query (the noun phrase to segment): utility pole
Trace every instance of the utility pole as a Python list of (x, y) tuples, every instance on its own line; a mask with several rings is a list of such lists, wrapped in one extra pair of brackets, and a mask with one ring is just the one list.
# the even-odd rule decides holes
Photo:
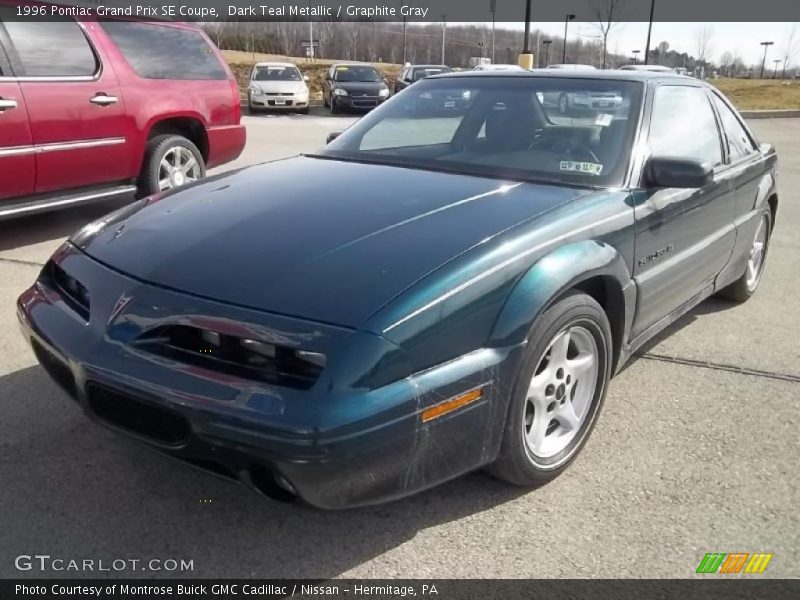
[(566, 65), (567, 36), (568, 30), (568, 24), (570, 21), (575, 19), (575, 14), (567, 14), (565, 18), (564, 39), (564, 43), (562, 57), (562, 63)]
[(445, 48), (446, 26), (446, 15), (442, 14), (442, 33), (441, 56), (441, 64), (445, 66)]
[(651, 0), (651, 1), (648, 30), (647, 37), (645, 52), (644, 57), (644, 63), (645, 65), (649, 64), (649, 55), (650, 49), (651, 35), (654, 13), (655, 0)]
[(759, 44), (764, 46), (764, 53), (762, 61), (761, 71), (760, 74), (760, 78), (763, 79), (764, 75), (764, 71), (767, 52), (769, 46), (775, 43), (772, 41), (764, 41)]
[(314, 60), (315, 54), (314, 44), (313, 31), (313, 20), (309, 20), (309, 30), (310, 54), (309, 54), (311, 62), (315, 61)]
[(777, 71), (778, 65), (781, 61), (781, 59), (774, 59), (773, 62), (775, 66), (774, 67), (773, 79), (777, 79)]

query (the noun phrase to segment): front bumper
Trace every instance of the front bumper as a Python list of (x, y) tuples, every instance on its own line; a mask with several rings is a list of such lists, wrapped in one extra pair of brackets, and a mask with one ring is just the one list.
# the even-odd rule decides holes
[(297, 96), (255, 95), (250, 94), (249, 103), (252, 108), (256, 108), (272, 110), (295, 110), (307, 108), (309, 105), (309, 96)]
[(389, 96), (384, 97), (374, 96), (352, 96), (354, 95), (342, 96), (334, 95), (333, 100), (336, 104), (338, 106), (345, 109), (357, 110), (372, 109), (386, 101)]
[[(108, 269), (69, 245), (53, 257), (62, 268), (85, 284), (91, 295), (91, 312), (88, 322), (70, 308), (59, 295), (40, 280), (18, 299), (18, 315), (23, 334), (33, 345), (38, 359), (57, 383), (81, 406), (88, 416), (184, 462), (245, 483), (272, 497), (296, 495), (314, 506), (333, 509), (376, 503), (411, 494), (484, 465), (495, 458), (505, 415), (507, 392), (496, 383), (506, 381), (519, 349), (481, 349), (435, 368), (378, 386), (366, 385), (357, 367), (364, 359), (351, 360), (354, 356), (395, 357), (397, 348), (379, 336), (238, 308), (146, 285)], [(190, 323), (247, 323), (249, 328), (288, 339), (312, 339), (332, 360), (312, 389), (299, 390), (260, 383), (147, 355), (130, 344), (142, 330), (160, 320), (177, 318)], [(419, 418), (424, 409), (479, 387), (484, 390), (480, 400), (426, 424)]]

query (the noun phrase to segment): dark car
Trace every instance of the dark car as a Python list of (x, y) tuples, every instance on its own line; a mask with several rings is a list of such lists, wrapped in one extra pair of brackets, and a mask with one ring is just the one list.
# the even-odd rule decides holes
[[(183, 23), (82, 18), (53, 20), (38, 18), (23, 20), (8, 0), (0, 0), (0, 219), (138, 193), (143, 196), (189, 183), (205, 176), (206, 169), (237, 159), (245, 144), (237, 82), (221, 55), (200, 27)], [(25, 3), (30, 10), (51, 9), (47, 4)]]
[(394, 94), (418, 81), (434, 75), (438, 75), (452, 72), (451, 68), (445, 65), (411, 65), (404, 68), (394, 83)]
[[(759, 284), (778, 205), (773, 147), (758, 145), (738, 114), (717, 90), (698, 80), (658, 74), (605, 71), (590, 73), (463, 73), (422, 80), (357, 122), (318, 153), (257, 165), (137, 202), (79, 230), (48, 260), (35, 284), (18, 299), (19, 321), (41, 364), (88, 416), (195, 466), (242, 481), (275, 498), (298, 497), (317, 507), (338, 508), (395, 499), (484, 466), (507, 482), (530, 487), (558, 476), (580, 452), (596, 422), (611, 378), (637, 348), (704, 299), (718, 292), (739, 302), (749, 299)], [(541, 107), (539, 93), (617, 90), (625, 99), (621, 109), (570, 119)], [(429, 116), (424, 94), (460, 96), (467, 92), (472, 100), (459, 111)]]
[(359, 63), (341, 63), (332, 65), (327, 73), (323, 82), (323, 103), (334, 114), (347, 110), (358, 110), (371, 109), (383, 103), (389, 96), (389, 89), (380, 73), (371, 65)]

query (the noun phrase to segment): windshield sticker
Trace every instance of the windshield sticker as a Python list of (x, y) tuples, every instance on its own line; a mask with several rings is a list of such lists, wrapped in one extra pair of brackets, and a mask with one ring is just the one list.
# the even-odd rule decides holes
[(608, 127), (611, 123), (613, 119), (613, 115), (605, 113), (606, 114), (598, 114), (596, 119), (595, 124), (603, 127)]
[(560, 171), (567, 171), (583, 173), (599, 176), (603, 170), (603, 166), (602, 164), (587, 162), (565, 161), (560, 161)]

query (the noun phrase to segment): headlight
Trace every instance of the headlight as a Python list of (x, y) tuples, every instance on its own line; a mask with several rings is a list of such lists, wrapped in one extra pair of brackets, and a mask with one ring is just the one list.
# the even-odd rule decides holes
[(254, 86), (250, 86), (250, 88), (249, 88), (252, 95), (259, 95), (263, 93), (261, 89), (258, 87)]
[(384, 87), (379, 90), (379, 97), (387, 97), (389, 94), (389, 89), (385, 87)]
[(334, 95), (341, 96), (347, 96), (348, 92), (344, 89), (340, 88), (335, 88), (333, 91)]

